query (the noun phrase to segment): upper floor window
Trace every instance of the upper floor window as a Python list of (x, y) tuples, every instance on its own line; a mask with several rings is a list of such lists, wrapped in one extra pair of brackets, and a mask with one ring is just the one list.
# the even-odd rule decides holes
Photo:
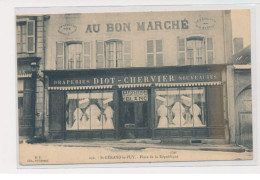
[(109, 40), (104, 42), (102, 41), (97, 41), (96, 44), (96, 67), (99, 68), (107, 68), (126, 67), (131, 67), (132, 56), (132, 52), (131, 41), (113, 40)]
[(208, 64), (212, 64), (214, 59), (213, 40), (211, 37), (206, 38), (199, 36), (193, 36), (195, 37), (183, 38), (178, 37), (178, 65), (191, 65)]
[(34, 53), (35, 51), (35, 21), (33, 20), (29, 20), (25, 19), (23, 20), (17, 21), (16, 28), (17, 46), (17, 53)]
[(56, 47), (56, 69), (81, 69), (85, 68), (87, 69), (91, 67), (91, 43), (89, 42), (78, 42), (74, 41), (76, 42), (57, 42)]
[(148, 40), (147, 43), (147, 66), (163, 66), (163, 49), (162, 40)]

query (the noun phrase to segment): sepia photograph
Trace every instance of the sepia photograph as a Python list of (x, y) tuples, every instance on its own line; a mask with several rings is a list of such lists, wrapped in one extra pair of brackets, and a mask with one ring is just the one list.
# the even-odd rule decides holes
[(251, 61), (251, 24), (250, 9), (234, 9), (206, 10), (175, 10), (132, 12), (95, 12), (16, 14), (17, 103), (17, 125), (19, 162), (20, 166), (29, 165), (119, 163), (180, 162), (207, 161), (240, 161), (253, 160), (253, 139)]

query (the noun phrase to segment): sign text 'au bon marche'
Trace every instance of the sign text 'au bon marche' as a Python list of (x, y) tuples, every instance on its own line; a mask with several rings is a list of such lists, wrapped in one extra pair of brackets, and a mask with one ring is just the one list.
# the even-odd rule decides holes
[(129, 84), (134, 84), (155, 83), (173, 83), (194, 82), (201, 82), (220, 81), (221, 77), (220, 73), (214, 72), (210, 73), (203, 73), (181, 74), (170, 74), (154, 75), (132, 76), (116, 76), (106, 77), (108, 76), (100, 77), (101, 76), (95, 77), (87, 77), (89, 76), (83, 77), (83, 76), (76, 78), (51, 78), (50, 81), (50, 86), (78, 86), (99, 85), (108, 85)]

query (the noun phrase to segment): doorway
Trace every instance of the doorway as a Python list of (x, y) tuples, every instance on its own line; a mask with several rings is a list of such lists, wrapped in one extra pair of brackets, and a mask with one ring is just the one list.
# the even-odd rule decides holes
[(150, 138), (149, 119), (149, 109), (148, 92), (145, 96), (147, 95), (147, 98), (140, 98), (141, 96), (139, 92), (134, 90), (135, 91), (130, 91), (128, 92), (136, 95), (131, 96), (135, 98), (138, 97), (138, 101), (134, 101), (128, 98), (127, 101), (123, 96), (125, 95), (122, 95), (123, 91), (119, 94), (121, 94), (120, 107), (120, 120), (119, 124), (120, 138), (123, 139), (147, 138)]

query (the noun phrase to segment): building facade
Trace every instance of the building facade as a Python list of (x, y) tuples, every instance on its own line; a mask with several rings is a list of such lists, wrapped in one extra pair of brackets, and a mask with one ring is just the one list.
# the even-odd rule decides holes
[(44, 41), (45, 37), (44, 16), (17, 16), (16, 22), (17, 54), (17, 79), (18, 101), (19, 136), (27, 136), (32, 137), (43, 133), (42, 125), (43, 123), (43, 107), (44, 101), (43, 84), (43, 80), (39, 78), (39, 74), (42, 74), (40, 70), (44, 70), (45, 66), (45, 56)]
[(42, 70), (44, 83), (41, 88), (43, 101), (41, 105), (42, 123), (34, 127), (41, 129), (41, 133), (49, 139), (110, 139), (141, 138), (164, 139), (178, 138), (205, 141), (215, 140), (225, 143), (232, 143), (235, 138), (229, 118), (229, 78), (227, 67), (231, 62), (232, 50), (232, 33), (230, 11), (184, 11), (181, 12), (113, 13), (79, 14), (56, 14), (45, 16), (44, 25), (44, 53)]

